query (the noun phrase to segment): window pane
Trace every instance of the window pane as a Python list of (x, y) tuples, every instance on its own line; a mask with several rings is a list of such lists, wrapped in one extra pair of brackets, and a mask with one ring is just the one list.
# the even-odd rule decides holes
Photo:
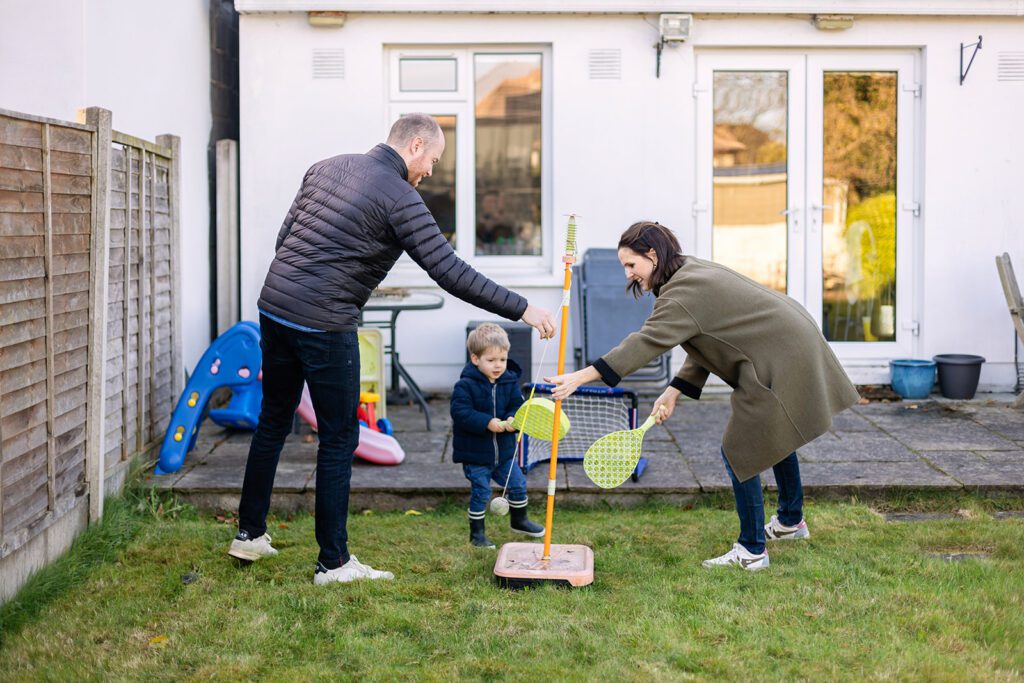
[(434, 218), (441, 231), (454, 248), (456, 240), (456, 116), (433, 116), (440, 126), (445, 137), (445, 150), (439, 162), (435, 165), (431, 176), (421, 182), (418, 189), (424, 201)]
[(714, 260), (735, 270), (774, 290), (785, 293), (787, 289), (787, 224), (785, 210), (787, 206), (787, 123), (788, 75), (786, 71), (738, 72), (715, 71), (714, 75), (713, 182), (713, 239), (712, 252)]
[(439, 58), (411, 59), (402, 58), (399, 63), (399, 87), (402, 92), (439, 91), (452, 92), (457, 91), (457, 61), (453, 58)]
[(824, 73), (823, 146), (824, 181), (821, 190), (823, 241), (823, 333), (829, 341), (891, 341), (895, 340), (896, 258), (896, 114), (897, 80), (895, 73), (832, 73)]
[(538, 255), (542, 253), (541, 230), (541, 54), (477, 54), (475, 58), (475, 101), (476, 255)]

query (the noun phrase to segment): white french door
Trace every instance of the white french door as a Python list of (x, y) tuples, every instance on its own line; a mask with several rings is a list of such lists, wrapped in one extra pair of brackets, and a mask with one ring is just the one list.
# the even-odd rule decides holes
[(914, 53), (845, 51), (828, 53), (742, 51), (700, 53), (697, 59), (697, 199), (697, 255), (716, 260), (804, 304), (841, 359), (871, 361), (913, 355), (917, 325), (914, 319), (914, 235), (918, 210), (915, 173), (916, 63)]

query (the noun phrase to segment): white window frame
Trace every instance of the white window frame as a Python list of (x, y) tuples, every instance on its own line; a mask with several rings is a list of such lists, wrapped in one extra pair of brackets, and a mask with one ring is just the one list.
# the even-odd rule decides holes
[[(385, 75), (386, 119), (382, 124), (385, 138), (390, 126), (399, 116), (413, 112), (456, 117), (456, 252), (459, 257), (488, 276), (510, 286), (549, 285), (555, 281), (560, 260), (552, 216), (553, 193), (552, 132), (552, 66), (550, 46), (531, 44), (446, 47), (392, 46), (386, 47), (388, 68)], [(542, 67), (541, 230), (542, 250), (540, 255), (476, 255), (475, 102), (474, 58), (475, 54), (540, 54)], [(399, 92), (399, 60), (407, 58), (436, 58), (451, 57), (456, 58), (458, 91), (418, 92)], [(404, 253), (385, 281), (388, 286), (426, 286), (434, 281)]]
[(913, 84), (920, 81), (920, 56), (913, 50), (890, 48), (822, 51), (811, 47), (789, 50), (699, 50), (696, 60), (697, 105), (696, 126), (696, 205), (710, 208), (697, 214), (697, 255), (712, 259), (713, 149), (713, 76), (715, 71), (789, 71), (788, 188), (788, 295), (802, 304), (822, 329), (822, 236), (820, 211), (822, 176), (822, 76), (825, 71), (885, 71), (897, 73), (897, 254), (896, 335), (895, 341), (863, 342), (830, 341), (830, 345), (845, 366), (877, 364), (884, 359), (916, 356), (921, 346), (914, 321), (920, 319), (922, 282), (921, 220), (910, 212), (920, 194), (922, 175), (920, 103), (915, 100)]

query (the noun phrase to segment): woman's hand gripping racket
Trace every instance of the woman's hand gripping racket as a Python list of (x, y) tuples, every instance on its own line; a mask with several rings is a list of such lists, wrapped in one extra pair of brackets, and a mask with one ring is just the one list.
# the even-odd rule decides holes
[(599, 439), (586, 451), (584, 458), (584, 470), (588, 477), (600, 488), (615, 488), (630, 478), (641, 456), (641, 448), (644, 435), (655, 423), (664, 408), (659, 406), (657, 412), (653, 414), (637, 429), (614, 432)]

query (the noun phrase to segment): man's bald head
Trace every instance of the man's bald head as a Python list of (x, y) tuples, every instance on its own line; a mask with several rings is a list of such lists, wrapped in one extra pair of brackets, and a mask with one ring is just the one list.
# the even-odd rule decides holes
[(399, 154), (405, 162), (408, 170), (407, 178), (412, 187), (417, 187), (422, 179), (431, 176), (434, 166), (439, 160), (445, 148), (445, 140), (442, 130), (434, 118), (427, 114), (416, 113), (403, 116), (394, 123), (386, 143)]
[(401, 149), (408, 146), (417, 137), (421, 138), (427, 145), (431, 145), (443, 136), (440, 126), (431, 115), (419, 113), (413, 113), (402, 116), (393, 124), (386, 142), (395, 149)]

